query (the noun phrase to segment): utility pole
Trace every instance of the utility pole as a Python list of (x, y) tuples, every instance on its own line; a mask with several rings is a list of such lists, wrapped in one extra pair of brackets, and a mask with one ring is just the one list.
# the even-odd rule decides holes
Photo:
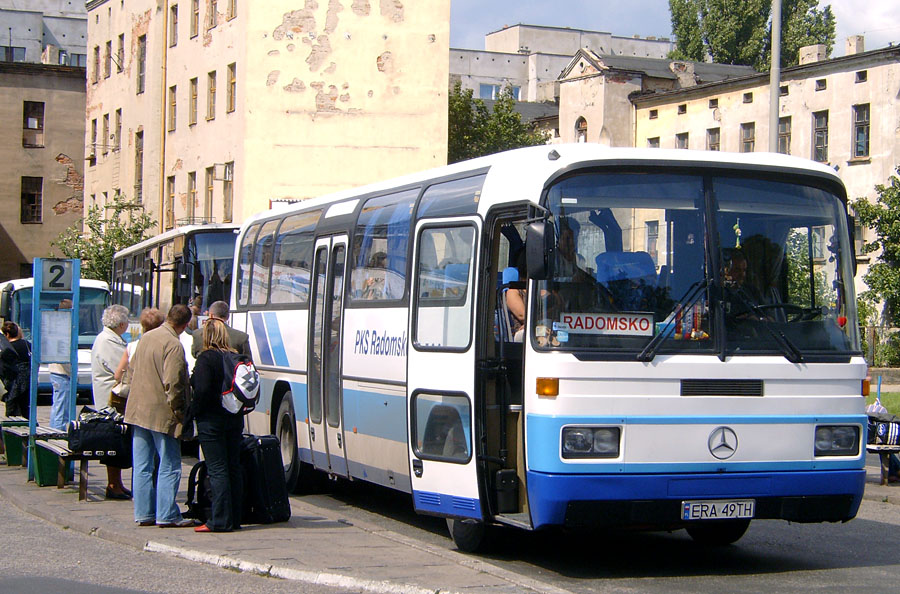
[(782, 0), (772, 0), (772, 33), (771, 40), (772, 44), (770, 74), (770, 98), (769, 121), (769, 136), (768, 151), (777, 152), (779, 113), (780, 75), (781, 36), (782, 20)]

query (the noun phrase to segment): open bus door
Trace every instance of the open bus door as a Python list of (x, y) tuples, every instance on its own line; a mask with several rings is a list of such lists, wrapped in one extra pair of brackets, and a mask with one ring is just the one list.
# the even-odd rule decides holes
[(415, 508), (418, 512), (449, 517), (451, 530), (483, 530), (483, 515), (478, 486), (474, 428), (475, 365), (474, 304), (478, 278), (475, 251), (481, 224), (477, 218), (423, 220), (417, 225), (414, 246), (414, 269), (411, 298), (407, 387), (410, 440), (411, 482)]
[(347, 256), (347, 235), (340, 236), (319, 238), (315, 243), (312, 291), (310, 310), (308, 384), (309, 436), (314, 466), (331, 474), (348, 477), (347, 457), (343, 432), (341, 349), (344, 287)]

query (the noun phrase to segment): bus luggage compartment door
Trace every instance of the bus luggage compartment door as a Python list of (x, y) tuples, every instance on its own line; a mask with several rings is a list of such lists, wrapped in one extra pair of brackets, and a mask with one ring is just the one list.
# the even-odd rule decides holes
[(475, 348), (473, 339), (475, 286), (477, 282), (476, 247), (481, 225), (476, 218), (431, 220), (417, 224), (414, 248), (414, 270), (410, 303), (410, 346), (408, 358), (408, 405), (410, 440), (411, 479), (415, 509), (423, 513), (460, 518), (482, 519), (474, 451), (473, 419), (474, 415)]

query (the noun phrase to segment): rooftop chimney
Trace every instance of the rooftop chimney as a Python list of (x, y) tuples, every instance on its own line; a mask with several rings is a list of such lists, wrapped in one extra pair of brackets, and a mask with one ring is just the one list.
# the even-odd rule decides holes
[(805, 46), (800, 48), (800, 56), (799, 63), (800, 65), (809, 64), (821, 61), (826, 58), (826, 46), (823, 44), (816, 44), (818, 45)]
[(864, 35), (852, 35), (847, 38), (845, 55), (851, 55), (864, 52)]

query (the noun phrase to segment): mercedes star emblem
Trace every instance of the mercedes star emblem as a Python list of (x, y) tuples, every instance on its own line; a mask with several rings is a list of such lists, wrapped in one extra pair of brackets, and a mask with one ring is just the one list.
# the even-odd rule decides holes
[(714, 429), (710, 434), (708, 440), (708, 447), (711, 454), (716, 458), (722, 460), (728, 459), (734, 455), (738, 446), (738, 441), (736, 433), (729, 427), (721, 426)]

